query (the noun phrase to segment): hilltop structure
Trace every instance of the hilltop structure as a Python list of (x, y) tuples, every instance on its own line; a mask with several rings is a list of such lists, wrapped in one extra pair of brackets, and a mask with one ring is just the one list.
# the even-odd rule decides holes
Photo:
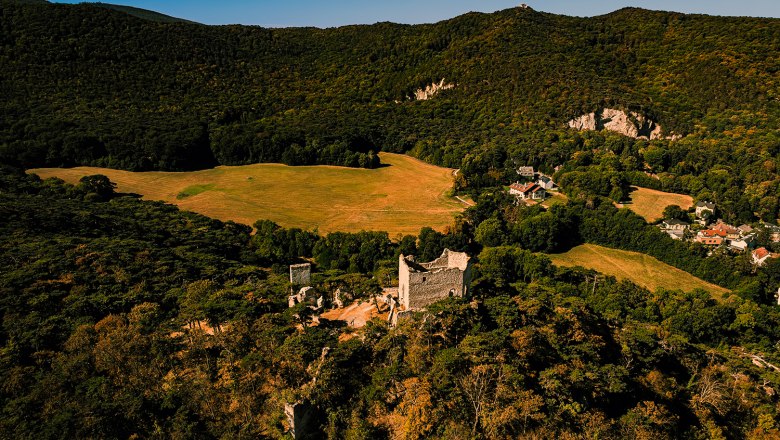
[(415, 261), (414, 256), (399, 255), (399, 278), (398, 303), (406, 310), (421, 309), (439, 300), (449, 297), (465, 297), (468, 293), (468, 289), (471, 279), (471, 267), (470, 258), (466, 253), (456, 252), (445, 249), (440, 257), (433, 261), (426, 263), (419, 263)]
[(303, 286), (307, 286), (310, 284), (311, 276), (311, 263), (305, 263), (301, 264), (290, 265), (289, 269), (290, 271), (290, 283), (294, 285)]

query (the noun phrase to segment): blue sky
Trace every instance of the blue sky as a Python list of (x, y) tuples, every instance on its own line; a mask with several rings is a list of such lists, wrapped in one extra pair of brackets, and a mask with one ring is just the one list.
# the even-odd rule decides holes
[[(780, 0), (606, 0), (602, 1), (572, 0), (523, 0), (519, 2), (498, 0), (280, 0), (101, 0), (107, 3), (116, 3), (148, 9), (206, 24), (244, 24), (274, 27), (301, 26), (329, 27), (350, 24), (369, 24), (381, 21), (390, 21), (400, 23), (427, 23), (449, 18), (471, 11), (491, 12), (516, 6), (523, 1), (537, 10), (568, 15), (585, 16), (599, 15), (627, 6), (635, 6), (650, 9), (702, 13), (717, 15), (780, 17)], [(79, 3), (79, 0), (56, 0), (61, 3)]]

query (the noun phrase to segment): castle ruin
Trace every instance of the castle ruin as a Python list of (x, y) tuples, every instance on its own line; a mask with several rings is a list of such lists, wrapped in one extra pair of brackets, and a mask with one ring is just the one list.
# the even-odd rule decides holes
[(465, 297), (468, 293), (468, 287), (471, 281), (471, 272), (470, 257), (465, 253), (455, 252), (445, 249), (440, 257), (428, 263), (417, 263), (412, 256), (399, 255), (399, 278), (398, 299), (400, 306), (407, 310), (421, 309), (435, 302), (448, 297)]
[(310, 284), (311, 276), (311, 263), (305, 263), (301, 264), (290, 265), (289, 269), (290, 271), (290, 283), (294, 285), (301, 286), (307, 286)]

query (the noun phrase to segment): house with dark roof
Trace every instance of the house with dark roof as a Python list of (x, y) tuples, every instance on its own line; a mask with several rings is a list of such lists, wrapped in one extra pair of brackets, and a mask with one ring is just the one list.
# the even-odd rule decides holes
[(538, 185), (542, 188), (547, 191), (555, 189), (557, 186), (550, 177), (549, 177), (545, 175), (542, 175), (537, 179), (536, 184)]
[(701, 219), (705, 221), (714, 215), (716, 207), (715, 203), (704, 201), (700, 201), (695, 204), (695, 214), (697, 219)]
[(662, 230), (668, 234), (671, 238), (679, 240), (684, 239), (685, 231), (689, 228), (690, 224), (684, 221), (677, 219), (671, 219), (669, 220), (665, 220), (659, 225)]
[(745, 224), (738, 226), (737, 228), (743, 236), (749, 234), (753, 232), (753, 228), (749, 225)]
[(662, 229), (669, 230), (683, 230), (687, 229), (690, 225), (689, 223), (682, 220), (676, 219), (671, 219), (669, 220), (664, 220), (661, 224)]

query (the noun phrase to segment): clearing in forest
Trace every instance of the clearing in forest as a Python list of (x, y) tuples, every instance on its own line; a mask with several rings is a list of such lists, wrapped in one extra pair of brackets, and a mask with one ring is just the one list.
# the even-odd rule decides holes
[(716, 298), (720, 298), (728, 289), (709, 283), (681, 270), (666, 264), (648, 255), (637, 252), (624, 251), (591, 244), (585, 244), (574, 248), (565, 253), (548, 255), (555, 265), (568, 267), (579, 266), (597, 271), (607, 275), (613, 276), (618, 279), (625, 279), (653, 291), (659, 288), (688, 291), (698, 288), (706, 290)]
[(651, 189), (633, 186), (630, 195), (631, 202), (624, 205), (617, 205), (620, 207), (627, 207), (644, 218), (647, 222), (652, 223), (663, 218), (663, 212), (664, 208), (670, 205), (678, 205), (685, 211), (693, 205), (693, 198), (687, 195), (674, 193), (669, 193)]
[(320, 317), (332, 320), (337, 320), (346, 322), (348, 326), (355, 328), (360, 328), (366, 325), (366, 323), (375, 317), (380, 316), (386, 320), (387, 310), (383, 315), (378, 311), (373, 301), (371, 301), (357, 302), (344, 308), (338, 308), (329, 310), (321, 314)]
[(554, 204), (559, 203), (565, 205), (569, 200), (567, 196), (562, 193), (558, 191), (549, 191), (548, 194), (548, 198), (544, 200), (541, 204), (546, 208), (550, 208)]
[(223, 220), (230, 220), (250, 225), (259, 219), (270, 219), (285, 227), (297, 227), (310, 230), (316, 228), (322, 233), (337, 231), (355, 232), (362, 230), (387, 231), (392, 238), (399, 234), (417, 234), (424, 225), (440, 230), (451, 223), (454, 215), (465, 208), (464, 204), (448, 196), (453, 180), (453, 170), (431, 165), (405, 155), (379, 153), (383, 166), (377, 169), (366, 169), (329, 166), (289, 166), (278, 164), (258, 164), (242, 166), (221, 166), (213, 169), (190, 172), (134, 172), (92, 167), (31, 169), (27, 172), (38, 174), (42, 178), (57, 177), (74, 184), (85, 175), (103, 174), (116, 184), (119, 192), (140, 194), (146, 200), (160, 200), (177, 205), (182, 209), (192, 211)]

